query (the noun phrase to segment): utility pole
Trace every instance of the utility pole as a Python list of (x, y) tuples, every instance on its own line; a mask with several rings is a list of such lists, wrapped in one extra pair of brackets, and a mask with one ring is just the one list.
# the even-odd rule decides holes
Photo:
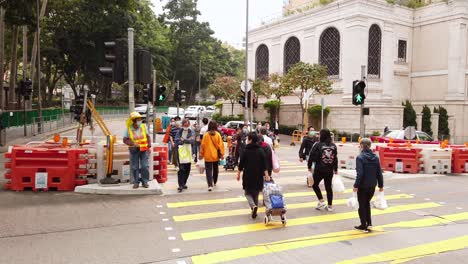
[(156, 139), (156, 106), (155, 108), (156, 100), (156, 86), (157, 88), (156, 82), (157, 80), (156, 75), (157, 71), (155, 70), (153, 70), (153, 88), (152, 86), (153, 92), (153, 111), (152, 116), (153, 134), (153, 143), (155, 143)]
[[(23, 77), (23, 81), (26, 81), (27, 69), (28, 61), (27, 54), (28, 50), (27, 48), (28, 44), (27, 33), (27, 26), (23, 26), (23, 38), (22, 42), (23, 54), (23, 73), (22, 71)], [(23, 97), (23, 117), (24, 135), (26, 138), (27, 134), (27, 117), (26, 104), (26, 100), (24, 96)]]
[(134, 111), (135, 107), (134, 88), (134, 29), (132, 28), (128, 28), (128, 63), (129, 77), (128, 81), (129, 93), (129, 111), (130, 113)]
[(4, 44), (5, 40), (4, 35), (4, 23), (5, 11), (2, 6), (1, 8), (0, 6), (0, 90), (1, 98), (0, 107), (3, 111), (5, 108), (5, 91), (3, 86), (4, 66), (4, 62), (5, 58), (4, 53)]
[(321, 129), (325, 128), (324, 127), (324, 107), (325, 107), (324, 103), (324, 99), (322, 96), (321, 101)]
[[(177, 116), (179, 116), (179, 110), (180, 104), (179, 99), (175, 101), (177, 101)], [(179, 87), (179, 80), (177, 80), (176, 94), (177, 94), (180, 88)]]
[[(249, 13), (249, 0), (246, 0), (246, 27), (245, 46), (245, 94), (246, 96), (244, 114), (244, 121), (247, 122), (250, 120), (249, 114), (248, 103), (249, 98), (248, 97), (248, 91), (247, 87), (249, 86), (248, 79), (248, 39)], [(251, 126), (251, 129), (252, 131), (252, 127)], [(249, 125), (252, 126), (251, 124)]]
[[(37, 33), (36, 31), (37, 37), (37, 68), (38, 88), (38, 115), (39, 119), (38, 128), (38, 133), (42, 133), (42, 108), (41, 87), (41, 83), (40, 79), (41, 67), (40, 42), (40, 16), (41, 15), (37, 15)], [(40, 6), (39, 0), (36, 0), (37, 10), (38, 14), (39, 14)], [(45, 1), (43, 7), (45, 6), (46, 0)]]
[(201, 100), (200, 101), (201, 93), (201, 60), (200, 58), (199, 65), (199, 78), (198, 83), (198, 87), (199, 103)]
[[(361, 138), (364, 138), (365, 136), (365, 127), (363, 111), (364, 109), (364, 100), (363, 102), (360, 106), (360, 132)], [(361, 67), (361, 80), (365, 82), (366, 82), (366, 67), (367, 66), (363, 65)], [(367, 82), (366, 85), (367, 87)]]

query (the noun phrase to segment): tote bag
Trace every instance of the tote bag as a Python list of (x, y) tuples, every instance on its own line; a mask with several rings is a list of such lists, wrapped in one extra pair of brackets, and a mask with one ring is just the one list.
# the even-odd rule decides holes
[(179, 161), (180, 164), (183, 164), (192, 163), (192, 148), (191, 144), (183, 144), (178, 147)]

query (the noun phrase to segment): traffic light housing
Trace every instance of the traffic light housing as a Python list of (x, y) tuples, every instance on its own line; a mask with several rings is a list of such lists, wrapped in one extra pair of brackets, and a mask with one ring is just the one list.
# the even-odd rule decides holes
[(166, 93), (165, 95), (166, 89), (167, 88), (163, 85), (161, 85), (157, 87), (156, 97), (156, 101), (155, 104), (158, 105), (164, 102), (166, 98)]
[(365, 93), (365, 89), (366, 85), (364, 81), (353, 81), (353, 85), (352, 101), (353, 105), (360, 105), (364, 104), (365, 98), (366, 98)]
[(174, 101), (178, 102), (178, 103), (182, 102), (186, 100), (186, 91), (184, 90), (176, 90), (174, 96)]
[(240, 95), (238, 103), (242, 105), (243, 106), (245, 106), (245, 101), (246, 99), (245, 92), (242, 91), (242, 94)]
[(83, 111), (84, 103), (84, 95), (79, 95), (75, 100), (75, 104), (71, 106), (70, 111), (70, 112), (74, 113), (74, 119), (79, 122), (80, 122), (81, 118), (81, 115)]
[(25, 100), (30, 100), (30, 97), (32, 93), (32, 81), (29, 79), (25, 79), (27, 80), (20, 80), (19, 85), (19, 94), (24, 97)]
[(148, 50), (142, 49), (137, 49), (135, 52), (136, 61), (135, 62), (136, 70), (135, 79), (136, 83), (144, 84), (148, 84), (152, 83), (152, 59), (151, 54)]
[(112, 67), (98, 67), (101, 74), (107, 77), (112, 78), (113, 82), (115, 82), (119, 84), (123, 84), (125, 80), (124, 79), (126, 54), (125, 49), (125, 40), (119, 39), (114, 41), (104, 42), (104, 47), (106, 51), (105, 58), (106, 61), (112, 64)]
[(146, 105), (149, 102), (153, 103), (153, 89), (149, 87), (145, 87), (144, 89), (143, 87), (143, 100)]

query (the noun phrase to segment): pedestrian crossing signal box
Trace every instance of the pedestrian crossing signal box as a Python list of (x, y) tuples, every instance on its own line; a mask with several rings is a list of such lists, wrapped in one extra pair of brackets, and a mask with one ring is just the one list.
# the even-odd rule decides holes
[(353, 105), (360, 105), (364, 104), (364, 101), (366, 97), (365, 94), (365, 89), (366, 85), (364, 81), (353, 81), (353, 89), (352, 87), (353, 94), (352, 101)]

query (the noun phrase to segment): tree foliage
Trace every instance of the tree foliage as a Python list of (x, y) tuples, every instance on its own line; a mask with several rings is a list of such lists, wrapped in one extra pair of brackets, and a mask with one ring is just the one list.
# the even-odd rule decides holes
[(447, 110), (444, 107), (440, 106), (438, 108), (434, 107), (434, 113), (439, 113), (439, 117), (438, 122), (439, 126), (438, 127), (438, 134), (440, 139), (446, 139), (450, 137), (450, 131), (448, 121), (449, 118)]
[(414, 126), (417, 130), (417, 124), (416, 120), (417, 116), (416, 117), (416, 112), (413, 107), (410, 101), (408, 100), (406, 100), (406, 102), (401, 104), (404, 106), (403, 121), (403, 127), (405, 128), (409, 126)]
[(209, 92), (213, 95), (218, 98), (223, 98), (221, 99), (228, 100), (231, 104), (231, 115), (233, 115), (234, 104), (237, 100), (239, 96), (240, 92), (240, 81), (237, 77), (229, 76), (223, 76), (215, 79), (215, 81), (209, 87)]
[[(303, 100), (308, 90), (312, 90), (318, 94), (330, 94), (332, 91), (331, 85), (332, 83), (328, 78), (327, 70), (326, 66), (321, 65), (317, 64), (312, 64), (301, 62), (299, 62), (292, 67), (286, 75), (283, 80), (282, 85), (288, 89), (292, 90), (296, 90), (299, 98), (303, 117), (306, 110), (304, 106), (304, 102)], [(304, 125), (302, 119), (302, 126)]]
[(431, 113), (430, 108), (426, 105), (423, 106), (422, 115), (422, 128), (421, 130), (432, 136), (433, 134), (433, 132), (431, 126), (432, 125), (431, 118)]

